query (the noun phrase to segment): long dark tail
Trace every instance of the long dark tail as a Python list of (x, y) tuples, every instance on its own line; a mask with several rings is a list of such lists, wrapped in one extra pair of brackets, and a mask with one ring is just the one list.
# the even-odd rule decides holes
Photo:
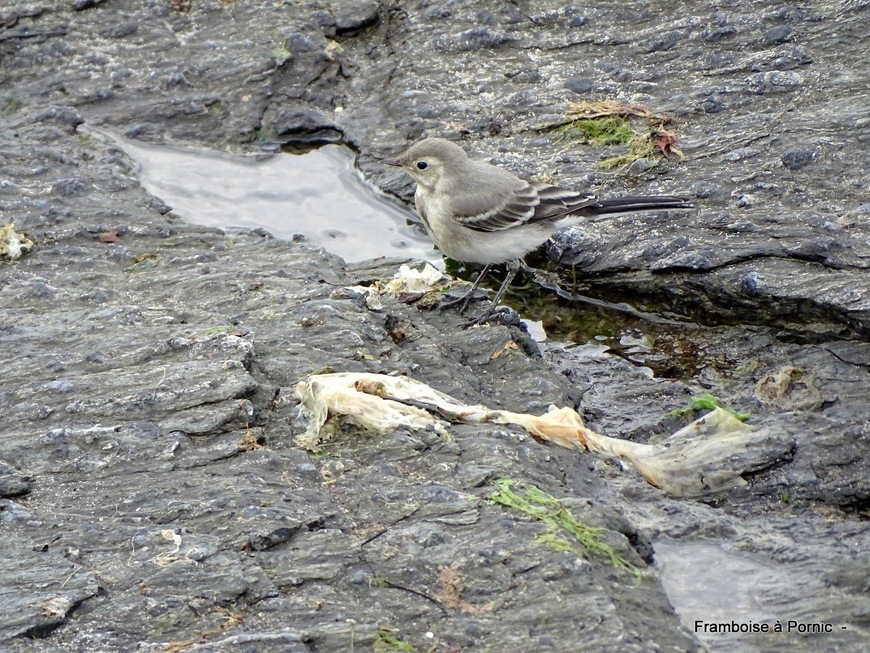
[(602, 199), (584, 208), (584, 212), (593, 215), (603, 215), (639, 211), (678, 209), (691, 209), (695, 207), (688, 198), (676, 196), (640, 196), (636, 197), (623, 197), (608, 199)]

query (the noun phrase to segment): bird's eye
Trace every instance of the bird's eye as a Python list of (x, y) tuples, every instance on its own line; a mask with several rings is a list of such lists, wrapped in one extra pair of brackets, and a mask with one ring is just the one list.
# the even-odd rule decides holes
[(428, 166), (428, 164), (424, 161), (419, 161), (416, 163), (416, 167), (420, 170), (425, 170)]

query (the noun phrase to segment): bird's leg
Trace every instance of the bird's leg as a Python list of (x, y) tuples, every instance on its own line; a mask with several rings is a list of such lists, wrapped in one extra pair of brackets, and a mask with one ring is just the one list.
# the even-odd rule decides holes
[(499, 302), (507, 289), (517, 274), (521, 266), (521, 260), (517, 259), (507, 263), (507, 273), (489, 308), (480, 316), (472, 320), (465, 325), (466, 327), (483, 324), (489, 319), (498, 307)]
[(505, 278), (496, 294), (496, 295), (492, 302), (494, 306), (497, 306), (505, 292), (517, 274), (521, 266), (521, 260), (516, 259), (507, 263), (506, 267), (507, 269), (507, 273)]
[(462, 314), (466, 309), (471, 298), (474, 294), (482, 280), (488, 272), (492, 264), (486, 264), (473, 283), (472, 287), (469, 292), (459, 298), (439, 303), (437, 310), (441, 310), (448, 307), (463, 302), (459, 312)]

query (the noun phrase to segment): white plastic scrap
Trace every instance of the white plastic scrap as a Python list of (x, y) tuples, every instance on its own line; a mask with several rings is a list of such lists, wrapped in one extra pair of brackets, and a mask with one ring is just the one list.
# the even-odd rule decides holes
[(451, 398), (409, 378), (360, 373), (314, 374), (296, 385), (295, 392), (301, 400), (300, 411), (309, 421), (306, 433), (296, 438), (296, 443), (310, 450), (316, 450), (322, 442), (321, 429), (331, 415), (341, 415), (363, 428), (385, 433), (402, 425), (417, 429), (433, 428), (446, 436), (446, 422), (436, 419), (427, 410), (382, 398), (387, 395), (403, 399), (414, 398), (421, 402), (426, 401), (434, 405), (463, 407)]
[(7, 257), (12, 260), (16, 260), (33, 247), (34, 243), (23, 234), (14, 230), (14, 224), (10, 223), (0, 227), (0, 258)]
[(418, 381), (405, 377), (360, 373), (335, 373), (310, 376), (296, 385), (295, 392), (301, 400), (300, 411), (309, 421), (306, 433), (295, 438), (296, 443), (310, 450), (317, 450), (328, 437), (322, 429), (331, 416), (343, 416), (360, 427), (383, 433), (402, 426), (414, 429), (433, 429), (446, 435), (448, 423), (495, 423), (520, 425), (534, 435), (565, 447), (583, 447), (589, 450), (614, 455), (632, 464), (649, 483), (674, 496), (697, 496), (745, 485), (740, 474), (748, 468), (759, 468), (758, 461), (745, 457), (745, 453), (770, 438), (764, 432), (744, 424), (719, 407), (657, 444), (641, 444), (600, 435), (586, 428), (575, 410), (553, 406), (542, 416), (490, 409), (477, 405), (467, 405)]
[(438, 288), (443, 274), (427, 262), (421, 270), (415, 270), (404, 264), (400, 266), (399, 270), (392, 278), (385, 282), (379, 282), (375, 285), (369, 286), (351, 286), (346, 289), (365, 296), (367, 308), (373, 311), (379, 311), (383, 309), (380, 299), (381, 293), (402, 294), (424, 293)]
[(384, 285), (384, 291), (397, 294), (404, 293), (416, 293), (427, 292), (437, 287), (440, 283), (442, 277), (442, 273), (430, 264), (426, 263), (422, 269), (418, 271), (413, 269), (406, 265), (401, 265), (396, 275)]

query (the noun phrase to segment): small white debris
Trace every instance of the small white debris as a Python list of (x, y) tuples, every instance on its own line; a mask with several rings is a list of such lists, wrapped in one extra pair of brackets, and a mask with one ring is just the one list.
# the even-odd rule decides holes
[(427, 292), (434, 289), (439, 285), (442, 278), (443, 274), (427, 262), (421, 270), (417, 271), (404, 264), (400, 266), (399, 270), (393, 278), (384, 285), (384, 291), (397, 294), (404, 293), (414, 293)]
[(16, 260), (33, 247), (34, 243), (22, 233), (16, 231), (13, 224), (9, 223), (4, 226), (0, 227), (0, 258), (7, 257), (12, 260)]

